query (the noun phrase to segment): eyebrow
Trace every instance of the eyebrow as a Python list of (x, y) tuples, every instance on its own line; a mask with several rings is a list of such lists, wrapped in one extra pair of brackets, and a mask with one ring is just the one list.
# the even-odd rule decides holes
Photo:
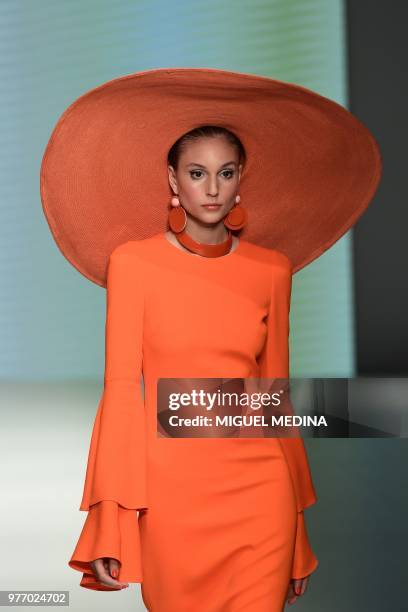
[[(206, 168), (205, 166), (197, 163), (192, 162), (186, 165), (189, 166), (197, 166), (201, 168)], [(227, 162), (222, 165), (221, 168), (222, 168), (225, 166), (233, 164), (236, 165), (236, 163), (233, 159), (232, 161)]]

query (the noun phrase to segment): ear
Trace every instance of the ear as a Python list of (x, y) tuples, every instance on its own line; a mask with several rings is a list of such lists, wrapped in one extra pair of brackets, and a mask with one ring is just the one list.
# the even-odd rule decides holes
[(240, 181), (242, 172), (243, 166), (243, 164), (239, 164), (238, 169), (238, 178)]
[(171, 189), (176, 193), (178, 193), (178, 190), (176, 177), (174, 168), (170, 165), (168, 165), (168, 178)]

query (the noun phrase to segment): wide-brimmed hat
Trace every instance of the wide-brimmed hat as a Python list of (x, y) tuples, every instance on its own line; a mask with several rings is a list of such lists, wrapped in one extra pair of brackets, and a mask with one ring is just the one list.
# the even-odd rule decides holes
[(382, 169), (381, 155), (375, 139), (365, 125), (341, 105), (304, 87), (261, 76), (207, 68), (163, 68), (122, 76), (90, 90), (73, 102), (60, 117), (51, 135), (42, 160), (40, 186), (43, 209), (52, 233), (62, 254), (86, 277), (101, 286), (106, 286), (106, 272), (109, 256), (115, 247), (126, 241), (144, 239), (166, 230), (171, 194), (167, 170), (167, 154), (174, 142), (187, 131), (202, 125), (217, 125), (231, 130), (241, 140), (247, 155), (239, 189), (241, 204), (248, 212), (248, 222), (238, 235), (243, 239), (285, 253), (290, 259), (296, 272), (322, 254), (354, 224), (368, 206), (378, 186)]

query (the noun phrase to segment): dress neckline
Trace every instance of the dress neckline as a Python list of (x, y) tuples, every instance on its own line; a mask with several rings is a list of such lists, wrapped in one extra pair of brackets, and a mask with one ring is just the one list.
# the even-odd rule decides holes
[(163, 242), (168, 245), (168, 249), (174, 251), (177, 256), (177, 254), (185, 259), (194, 260), (203, 260), (207, 262), (211, 262), (230, 259), (233, 259), (235, 254), (236, 256), (242, 247), (242, 241), (240, 237), (238, 243), (234, 250), (224, 255), (216, 257), (207, 257), (199, 255), (192, 254), (182, 249), (171, 243), (167, 237), (165, 232), (161, 232), (159, 235)]

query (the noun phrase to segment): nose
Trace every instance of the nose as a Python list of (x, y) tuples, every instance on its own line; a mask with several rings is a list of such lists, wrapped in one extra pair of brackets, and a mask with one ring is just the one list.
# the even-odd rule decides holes
[(208, 180), (207, 189), (207, 195), (214, 197), (218, 196), (218, 185), (217, 176), (213, 176), (213, 177), (210, 176)]

